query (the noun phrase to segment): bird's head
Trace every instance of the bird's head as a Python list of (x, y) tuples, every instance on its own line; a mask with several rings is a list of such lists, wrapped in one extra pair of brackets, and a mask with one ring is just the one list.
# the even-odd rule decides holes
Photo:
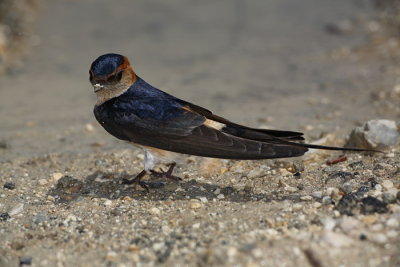
[(116, 97), (121, 94), (128, 90), (130, 86), (134, 83), (136, 79), (136, 75), (131, 66), (127, 57), (117, 54), (104, 54), (99, 57), (92, 63), (89, 71), (90, 77), (90, 81), (94, 88), (94, 91), (97, 95), (99, 102), (104, 102), (111, 98)]

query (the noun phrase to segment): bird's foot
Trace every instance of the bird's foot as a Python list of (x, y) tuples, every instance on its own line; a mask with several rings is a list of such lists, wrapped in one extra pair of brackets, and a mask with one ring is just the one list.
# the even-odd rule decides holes
[(176, 163), (172, 163), (168, 165), (170, 166), (169, 167), (167, 171), (162, 170), (162, 169), (159, 171), (150, 170), (151, 174), (153, 177), (164, 178), (171, 179), (175, 181), (179, 181), (183, 180), (179, 177), (172, 175), (172, 174), (174, 167), (175, 169)]
[(123, 184), (129, 185), (133, 184), (137, 184), (143, 188), (148, 192), (149, 192), (149, 187), (147, 183), (142, 181), (141, 182), (141, 177), (142, 178), (146, 175), (146, 171), (144, 170), (143, 170), (132, 179), (131, 180), (124, 178), (122, 181)]

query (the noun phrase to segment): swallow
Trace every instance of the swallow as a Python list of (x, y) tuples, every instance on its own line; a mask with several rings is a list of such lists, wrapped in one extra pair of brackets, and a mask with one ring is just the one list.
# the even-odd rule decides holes
[(178, 98), (156, 88), (146, 82), (135, 73), (127, 57), (117, 54), (103, 54), (92, 63), (89, 71), (91, 83), (97, 96), (97, 102), (94, 108), (94, 114), (97, 120), (106, 131), (115, 137), (141, 147), (144, 151), (144, 169), (130, 183), (138, 183), (147, 189), (141, 178), (148, 173), (174, 179), (180, 179), (171, 174), (176, 163), (172, 163), (167, 171), (156, 172), (154, 168), (159, 159), (165, 157), (171, 152), (207, 157), (226, 159), (249, 160), (296, 157), (304, 155), (310, 148), (317, 149), (349, 151), (369, 151), (364, 149), (323, 146), (304, 143), (303, 133), (294, 131), (287, 131), (253, 128), (241, 125), (214, 114), (209, 110)]

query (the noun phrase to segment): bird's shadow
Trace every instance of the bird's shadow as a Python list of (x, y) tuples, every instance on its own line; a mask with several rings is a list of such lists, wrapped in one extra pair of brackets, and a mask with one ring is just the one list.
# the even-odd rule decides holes
[(215, 199), (233, 202), (239, 202), (258, 201), (269, 202), (273, 200), (291, 200), (296, 202), (300, 201), (300, 195), (283, 195), (277, 196), (273, 194), (256, 193), (251, 188), (237, 189), (231, 186), (222, 186), (213, 184), (198, 182), (194, 179), (189, 180), (185, 179), (179, 182), (176, 181), (163, 179), (146, 181), (150, 191), (147, 191), (138, 185), (127, 185), (123, 183), (123, 179), (131, 179), (132, 177), (126, 174), (116, 176), (114, 173), (95, 172), (86, 177), (83, 181), (69, 176), (65, 176), (58, 180), (57, 184), (48, 191), (48, 194), (52, 196), (62, 203), (78, 200), (82, 198), (130, 199), (146, 201), (181, 200), (200, 199), (205, 198), (209, 201)]

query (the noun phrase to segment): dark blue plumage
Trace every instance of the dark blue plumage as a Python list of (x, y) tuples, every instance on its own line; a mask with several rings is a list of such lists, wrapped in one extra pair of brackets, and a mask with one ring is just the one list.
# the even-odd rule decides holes
[(124, 61), (124, 57), (118, 54), (105, 54), (96, 59), (92, 64), (90, 69), (93, 75), (99, 78), (105, 78), (114, 72)]

